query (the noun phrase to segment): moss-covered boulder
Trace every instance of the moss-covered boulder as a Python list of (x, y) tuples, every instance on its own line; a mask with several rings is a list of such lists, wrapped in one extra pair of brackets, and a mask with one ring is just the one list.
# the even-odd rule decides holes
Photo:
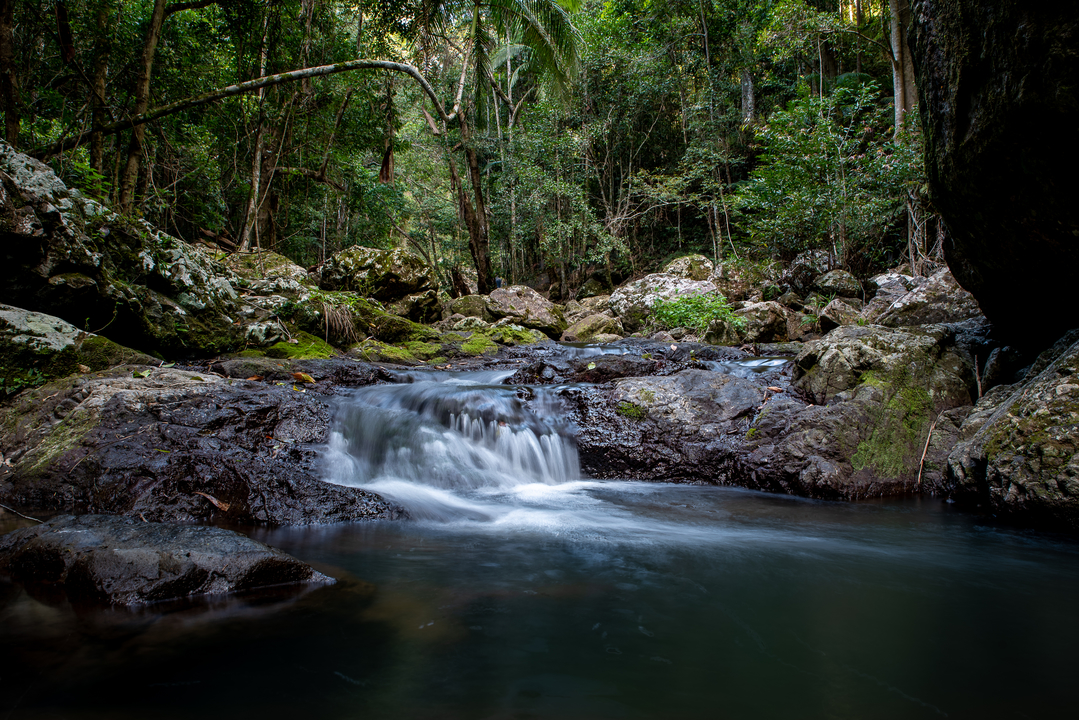
[(956, 441), (962, 421), (970, 411), (977, 392), (972, 360), (965, 345), (986, 332), (985, 326), (970, 327), (938, 325), (915, 329), (889, 329), (875, 326), (838, 328), (819, 340), (807, 344), (796, 359), (792, 387), (801, 397), (778, 393), (760, 408), (744, 438), (744, 450), (739, 460), (747, 486), (802, 495), (853, 499), (940, 489), (949, 453)]
[(451, 301), (449, 307), (452, 314), (458, 314), (468, 317), (479, 318), (486, 321), (494, 321), (494, 317), (487, 308), (488, 298), (481, 295), (470, 294), (459, 297)]
[(415, 294), (438, 290), (437, 280), (424, 260), (419, 256), (402, 249), (385, 250), (355, 245), (338, 252), (329, 259), (322, 268), (320, 286), (326, 290), (340, 290), (356, 292), (366, 297), (371, 297), (383, 302), (394, 302)]
[(497, 318), (508, 318), (510, 322), (528, 328), (539, 330), (552, 339), (558, 339), (567, 327), (563, 307), (549, 301), (536, 291), (526, 286), (511, 286), (504, 288), (499, 288), (491, 292), (487, 305), (488, 311)]
[(949, 471), (944, 491), (949, 496), (1019, 521), (1079, 530), (1079, 362), (1079, 331), (1072, 331), (1038, 359), (1023, 382), (1010, 386), (998, 386), (984, 396), (962, 427), (960, 441), (948, 458)]
[(592, 314), (570, 326), (563, 334), (561, 340), (568, 342), (587, 342), (597, 335), (601, 334), (621, 336), (625, 334), (621, 321), (609, 314)]
[(677, 258), (668, 263), (661, 271), (665, 274), (674, 275), (688, 279), (698, 281), (708, 280), (714, 271), (714, 263), (704, 255), (694, 254)]
[(337, 347), (348, 348), (367, 336), (391, 344), (436, 338), (438, 333), (433, 329), (387, 311), (378, 302), (363, 297), (358, 293), (343, 291), (330, 292), (318, 290), (312, 292), (306, 299), (288, 304), (279, 310), (279, 315), (308, 333), (326, 338)]
[(101, 370), (117, 365), (133, 363), (154, 363), (154, 358), (119, 345), (103, 337), (81, 331), (60, 318), (0, 304), (0, 397), (5, 397), (28, 387), (35, 387), (55, 378)]
[(815, 279), (813, 283), (813, 289), (817, 292), (828, 297), (855, 298), (861, 298), (863, 294), (861, 283), (851, 273), (841, 269), (836, 269), (823, 274)]
[(0, 301), (49, 313), (80, 327), (89, 328), (123, 345), (166, 354), (209, 354), (232, 348), (244, 341), (244, 324), (251, 319), (232, 287), (233, 275), (204, 251), (160, 232), (147, 223), (118, 215), (64, 184), (47, 166), (17, 152), (0, 141)]

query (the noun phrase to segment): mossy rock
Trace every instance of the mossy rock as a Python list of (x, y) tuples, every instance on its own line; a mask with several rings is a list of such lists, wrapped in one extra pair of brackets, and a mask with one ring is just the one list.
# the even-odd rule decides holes
[[(285, 305), (278, 314), (309, 333), (329, 336), (330, 341), (343, 348), (354, 344), (357, 338), (372, 337), (385, 343), (396, 344), (413, 341), (434, 341), (438, 339), (438, 332), (426, 326), (388, 312), (381, 307), (378, 302), (349, 291), (314, 291), (306, 300)], [(351, 316), (352, 327), (341, 332), (340, 322), (326, 322), (328, 313), (346, 313)]]
[(475, 356), (479, 356), (498, 353), (499, 346), (492, 338), (485, 334), (476, 332), (460, 346), (462, 352), (468, 355)]
[(0, 304), (0, 396), (13, 394), (25, 388), (39, 386), (51, 380), (85, 372), (98, 371), (121, 364), (157, 364), (157, 360), (145, 354), (120, 345), (102, 336), (85, 333), (59, 318)]
[(381, 362), (408, 365), (418, 365), (423, 363), (405, 347), (393, 346), (370, 338), (350, 348), (349, 354), (368, 362)]
[(334, 348), (323, 340), (309, 333), (300, 331), (293, 336), (295, 343), (284, 341), (276, 343), (265, 350), (265, 355), (270, 358), (281, 359), (326, 359), (334, 356), (336, 352)]

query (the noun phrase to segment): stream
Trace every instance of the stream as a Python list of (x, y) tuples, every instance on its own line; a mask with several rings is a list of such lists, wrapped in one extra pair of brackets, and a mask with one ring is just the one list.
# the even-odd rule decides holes
[[(572, 428), (560, 420), (559, 386), (520, 388), (503, 384), (513, 371), (454, 372), (401, 372), (398, 384), (361, 388), (342, 399), (325, 454), (325, 480), (372, 489), (408, 508), (413, 520), (281, 529), (241, 528), (340, 580), (330, 587), (276, 589), (244, 596), (199, 599), (131, 611), (73, 608), (0, 583), (0, 718), (693, 718), (1072, 718), (1079, 703), (1079, 546), (1074, 540), (1003, 527), (927, 498), (854, 503), (816, 501), (729, 488), (588, 480), (580, 474)], [(709, 368), (745, 376), (775, 367), (778, 362), (753, 359)]]

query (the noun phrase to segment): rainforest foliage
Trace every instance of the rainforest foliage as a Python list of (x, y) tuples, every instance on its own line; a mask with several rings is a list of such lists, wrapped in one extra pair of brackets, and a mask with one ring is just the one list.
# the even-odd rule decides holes
[[(209, 242), (225, 250), (259, 247), (313, 266), (346, 245), (406, 246), (435, 267), (449, 288), (471, 276), (485, 292), (500, 278), (551, 290), (552, 299), (568, 298), (588, 280), (608, 286), (690, 251), (717, 258), (789, 258), (805, 249), (826, 248), (858, 274), (931, 253), (943, 234), (925, 201), (919, 132), (908, 119), (914, 96), (904, 33), (910, 18), (906, 0), (488, 0), (233, 0), (0, 0), (0, 88), (7, 142), (48, 161), (71, 184), (191, 242)], [(214, 94), (236, 84), (312, 68), (304, 72)]]

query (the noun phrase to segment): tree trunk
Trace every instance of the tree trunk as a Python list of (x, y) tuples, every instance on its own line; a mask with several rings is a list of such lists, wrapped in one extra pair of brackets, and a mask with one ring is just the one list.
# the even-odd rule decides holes
[[(239, 252), (246, 252), (250, 250), (252, 238), (257, 232), (260, 210), (260, 197), (262, 193), (262, 184), (265, 148), (266, 120), (263, 105), (265, 98), (265, 88), (260, 88), (258, 92), (259, 110), (258, 128), (253, 152), (251, 177), (248, 202), (245, 211), (243, 228), (240, 239)], [(264, 77), (268, 54), (268, 38), (269, 16), (268, 10), (264, 16), (259, 56), (259, 75)]]
[[(93, 127), (101, 127), (109, 121), (106, 99), (107, 78), (112, 47), (112, 28), (110, 7), (104, 6), (98, 11), (97, 22), (101, 33), (98, 40), (94, 62), (94, 71), (91, 90), (92, 122)], [(104, 135), (98, 131), (91, 134), (90, 165), (96, 171), (104, 176)]]
[[(455, 182), (458, 188), (461, 207), (469, 234), (469, 247), (477, 273), (478, 290), (479, 294), (489, 294), (494, 288), (491, 266), (489, 244), (489, 227), (483, 191), (482, 173), (479, 166), (478, 154), (471, 142), (471, 131), (463, 112), (460, 117), (460, 124), (462, 143), (466, 158), (474, 203), (470, 200), (468, 191), (458, 177)], [(450, 158), (451, 176), (457, 176), (456, 166)]]
[(15, 0), (0, 0), (0, 104), (4, 112), (5, 129), (4, 138), (12, 147), (17, 147), (20, 123), (19, 106), (20, 100), (14, 54), (14, 10)]
[(908, 47), (908, 36), (911, 20), (909, 0), (889, 0), (893, 79), (893, 92), (895, 116), (895, 132), (898, 134), (904, 125), (906, 116), (913, 108), (917, 99), (915, 76), (911, 54)]
[[(141, 56), (139, 75), (135, 90), (135, 103), (131, 114), (137, 116), (145, 112), (149, 108), (150, 84), (154, 59), (165, 15), (167, 0), (155, 0), (154, 5)], [(133, 128), (126, 163), (120, 181), (120, 190), (119, 203), (121, 212), (128, 213), (133, 209), (136, 185), (145, 136), (145, 126), (139, 125)]]
[(742, 123), (751, 123), (755, 122), (755, 85), (752, 75), (748, 69), (743, 69), (741, 75), (741, 99)]

